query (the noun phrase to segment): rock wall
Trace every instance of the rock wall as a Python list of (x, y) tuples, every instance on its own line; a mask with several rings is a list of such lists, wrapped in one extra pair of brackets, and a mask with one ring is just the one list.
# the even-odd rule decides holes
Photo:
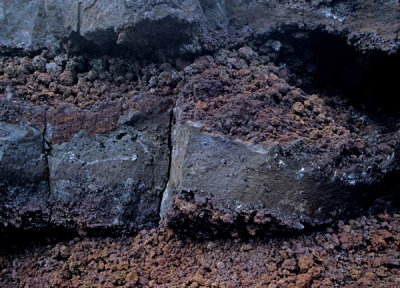
[[(266, 227), (271, 230), (278, 229), (302, 229), (306, 226), (314, 226), (331, 222), (338, 217), (357, 214), (370, 200), (384, 176), (399, 170), (398, 152), (400, 140), (399, 127), (391, 127), (390, 121), (398, 122), (394, 117), (385, 124), (380, 120), (371, 118), (366, 110), (353, 110), (339, 98), (335, 99), (323, 93), (309, 95), (304, 91), (287, 83), (281, 75), (286, 72), (286, 68), (279, 68), (271, 64), (263, 65), (255, 62), (257, 53), (249, 47), (244, 47), (235, 52), (222, 52), (215, 57), (205, 57), (198, 61), (196, 75), (189, 78), (180, 91), (175, 109), (176, 123), (174, 127), (172, 161), (170, 176), (161, 211), (165, 220), (178, 227), (185, 227), (188, 216), (194, 225), (205, 226), (209, 223), (218, 227), (225, 226), (228, 232), (242, 226), (252, 234)], [(368, 119), (362, 125), (359, 119)], [(357, 129), (351, 123), (360, 123)]]
[(377, 49), (393, 53), (398, 50), (399, 21), (398, 17), (400, 10), (398, 1), (345, 1), (308, 1), (304, 0), (290, 1), (263, 0), (259, 1), (240, 1), (230, 0), (140, 1), (120, 0), (111, 2), (104, 0), (61, 1), (53, 0), (46, 1), (40, 0), (29, 1), (25, 0), (12, 1), (4, 0), (0, 5), (0, 46), (29, 49), (34, 49), (44, 45), (53, 48), (65, 45), (68, 39), (75, 39), (78, 34), (81, 38), (81, 44), (87, 40), (101, 47), (116, 47), (122, 49), (129, 47), (131, 52), (140, 54), (159, 53), (159, 56), (187, 54), (197, 54), (203, 51), (212, 51), (228, 43), (235, 44), (252, 35), (264, 35), (282, 27), (291, 25), (311, 29), (319, 27), (335, 33), (345, 35), (352, 44), (362, 49)]
[(44, 111), (37, 111), (36, 115), (31, 115), (34, 119), (26, 119), (26, 115), (31, 112), (2, 99), (1, 102), (0, 143), (0, 190), (1, 192), (0, 197), (1, 201), (0, 208), (0, 226), (13, 226), (17, 228), (30, 229), (36, 229), (45, 226), (50, 216), (50, 208), (46, 200), (50, 194), (47, 175), (48, 171), (47, 163), (44, 148), (43, 133), (44, 123)]
[[(119, 105), (92, 110), (84, 110), (69, 106), (46, 110), (21, 104), (16, 106), (17, 100), (2, 100), (3, 118), (1, 125), (1, 215), (1, 229), (12, 228), (24, 229), (59, 228), (83, 231), (104, 229), (127, 230), (157, 225), (159, 218), (159, 209), (162, 193), (168, 180), (169, 152), (168, 140), (170, 125), (170, 110), (161, 104), (152, 104), (152, 110), (139, 110), (132, 105), (123, 108)], [(23, 115), (26, 110), (36, 112), (27, 120)]]
[[(113, 107), (94, 112), (63, 109), (49, 115), (48, 129), (51, 146), (51, 151), (48, 158), (50, 175), (49, 174), (50, 193), (49, 204), (52, 208), (51, 222), (64, 227), (73, 228), (81, 225), (83, 229), (110, 228), (132, 228), (144, 225), (155, 225), (158, 221), (160, 199), (168, 178), (169, 154), (168, 140), (169, 122), (170, 114), (168, 110), (161, 113), (154, 111), (151, 116), (142, 111), (134, 109), (121, 113), (119, 107)], [(107, 127), (114, 121), (112, 130), (91, 135), (91, 128), (80, 130), (72, 135), (71, 140), (57, 141), (57, 133), (66, 133), (60, 129), (77, 129), (70, 124), (71, 119), (78, 125), (97, 127)]]
[[(204, 227), (233, 231), (241, 228), (253, 236), (260, 230), (301, 229), (330, 222), (338, 218), (358, 213), (375, 196), (381, 182), (399, 172), (400, 126), (398, 111), (393, 108), (391, 95), (396, 91), (395, 78), (390, 71), (400, 65), (399, 54), (400, 9), (398, 1), (190, 1), (39, 1), (6, 1), (0, 2), (0, 230), (14, 229), (29, 230), (61, 228), (82, 231), (130, 231), (158, 224), (160, 219), (178, 229), (183, 226)], [(325, 57), (318, 39), (330, 46)], [(327, 81), (320, 75), (327, 75), (336, 81)]]

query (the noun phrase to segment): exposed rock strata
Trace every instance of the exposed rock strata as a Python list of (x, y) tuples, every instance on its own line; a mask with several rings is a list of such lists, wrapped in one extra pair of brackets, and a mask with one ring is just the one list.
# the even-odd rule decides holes
[[(316, 225), (330, 222), (339, 215), (358, 212), (368, 201), (373, 186), (378, 184), (386, 174), (397, 171), (400, 167), (398, 158), (400, 139), (398, 127), (389, 128), (369, 118), (365, 111), (357, 109), (352, 110), (342, 103), (340, 97), (334, 98), (323, 95), (309, 95), (300, 89), (289, 85), (281, 75), (286, 75), (287, 71), (271, 65), (266, 66), (257, 64), (254, 57), (256, 53), (247, 46), (238, 50), (239, 59), (236, 53), (217, 55), (214, 59), (206, 56), (197, 62), (197, 75), (190, 77), (186, 85), (182, 86), (175, 111), (177, 124), (174, 129), (173, 139), (172, 168), (167, 191), (164, 195), (163, 210), (166, 219), (179, 218), (184, 214), (196, 225), (202, 221), (229, 226), (244, 222), (251, 235), (261, 228), (276, 229), (290, 228), (301, 229), (306, 225)], [(229, 67), (232, 61), (243, 60), (247, 58), (250, 68), (245, 61), (241, 67)], [(167, 212), (170, 205), (179, 212)], [(353, 119), (354, 124), (349, 126), (349, 119)]]
[[(0, 123), (1, 229), (12, 227), (22, 229), (58, 227), (72, 229), (134, 229), (144, 225), (155, 225), (161, 215), (172, 225), (209, 225), (228, 230), (238, 226), (253, 235), (260, 229), (301, 229), (305, 226), (327, 223), (338, 217), (357, 212), (375, 195), (370, 193), (385, 177), (399, 173), (399, 116), (389, 96), (396, 90), (395, 79), (389, 72), (399, 61), (399, 1), (239, 1), (96, 1), (2, 1), (0, 7), (0, 41), (2, 55), (0, 59), (0, 96), (2, 108)], [(331, 46), (323, 55), (319, 40)], [(175, 126), (171, 117), (173, 105)]]
[[(134, 99), (120, 100), (121, 94), (113, 100), (105, 100), (103, 87), (92, 88), (93, 97), (98, 99), (95, 106), (90, 106), (90, 94), (82, 101), (70, 103), (61, 102), (59, 97), (71, 97), (71, 93), (79, 93), (88, 88), (86, 83), (65, 82), (65, 75), (71, 71), (59, 64), (60, 72), (41, 72), (39, 78), (35, 77), (35, 70), (22, 68), (37, 64), (39, 58), (30, 59), (26, 58), (20, 66), (6, 63), (4, 77), (12, 79), (1, 82), (2, 95), (1, 128), (1, 178), (2, 182), (1, 195), (1, 229), (28, 229), (55, 228), (89, 230), (113, 229), (118, 230), (129, 230), (157, 225), (159, 218), (159, 209), (162, 193), (168, 180), (170, 119), (171, 114), (169, 98), (145, 93), (136, 93)], [(94, 71), (76, 77), (82, 80)], [(110, 89), (127, 90), (123, 86), (119, 85)], [(47, 66), (45, 58), (41, 58), (43, 67)], [(56, 89), (49, 93), (48, 87)], [(12, 66), (17, 72), (9, 70)]]

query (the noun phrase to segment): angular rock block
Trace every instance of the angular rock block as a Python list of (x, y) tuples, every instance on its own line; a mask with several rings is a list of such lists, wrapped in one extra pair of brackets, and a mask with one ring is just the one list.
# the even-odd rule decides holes
[[(175, 110), (176, 123), (173, 134), (173, 147), (170, 180), (163, 198), (162, 218), (175, 227), (208, 228), (213, 227), (215, 231), (229, 227), (228, 232), (241, 227), (253, 234), (260, 228), (266, 230), (283, 229), (302, 229), (310, 225), (314, 226), (331, 222), (336, 219), (358, 213), (379, 193), (386, 192), (376, 188), (389, 176), (400, 171), (400, 133), (395, 116), (388, 116), (384, 121), (378, 120), (364, 109), (352, 107), (342, 97), (332, 97), (322, 94), (308, 94), (301, 89), (289, 84), (284, 71), (271, 64), (265, 65), (251, 64), (249, 68), (222, 66), (214, 66), (211, 60), (204, 58), (199, 63), (209, 68), (187, 80), (180, 90)], [(250, 58), (254, 53), (247, 46), (239, 49), (239, 56)], [(227, 57), (216, 56), (217, 62), (227, 62)]]
[[(371, 192), (371, 185), (362, 179), (367, 167), (352, 167), (352, 171), (343, 172), (339, 178), (339, 170), (328, 175), (321, 167), (327, 159), (319, 158), (311, 153), (302, 152), (301, 142), (295, 141), (287, 145), (278, 144), (271, 146), (257, 145), (239, 140), (233, 140), (220, 134), (209, 133), (203, 123), (178, 120), (173, 135), (174, 146), (172, 156), (171, 176), (163, 199), (161, 212), (163, 220), (171, 225), (204, 225), (208, 228), (215, 226), (216, 230), (223, 231), (224, 227), (244, 228), (251, 234), (255, 234), (259, 229), (270, 230), (302, 229), (306, 226), (324, 224), (341, 217), (358, 213)], [(372, 182), (379, 180), (373, 178)]]
[(71, 228), (93, 229), (102, 228), (129, 228), (158, 223), (161, 194), (166, 185), (168, 176), (169, 156), (168, 139), (170, 114), (168, 110), (163, 112), (156, 111), (149, 113), (133, 109), (120, 114), (120, 107), (113, 107), (95, 112), (81, 111), (76, 109), (57, 111), (49, 115), (50, 137), (52, 148), (49, 160), (51, 193), (49, 201), (52, 208), (51, 220), (54, 224)]
[(28, 119), (24, 119), (24, 109), (20, 109), (9, 101), (2, 100), (0, 104), (2, 110), (0, 114), (0, 214), (0, 230), (11, 228), (15, 228), (28, 230), (46, 226), (50, 215), (50, 210), (47, 204), (47, 200), (49, 193), (49, 188), (47, 180), (48, 172), (43, 140), (43, 126), (44, 112), (39, 112), (34, 117), (37, 123), (33, 123)]

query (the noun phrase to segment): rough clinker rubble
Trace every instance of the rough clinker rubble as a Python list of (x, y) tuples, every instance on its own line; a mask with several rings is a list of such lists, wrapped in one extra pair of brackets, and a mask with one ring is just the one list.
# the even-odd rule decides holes
[(204, 132), (217, 133), (231, 139), (237, 139), (258, 145), (270, 147), (279, 144), (283, 146), (302, 146), (299, 150), (306, 151), (311, 155), (317, 155), (319, 166), (328, 175), (340, 166), (345, 181), (346, 168), (360, 164), (369, 169), (362, 178), (353, 180), (368, 183), (372, 178), (376, 178), (389, 168), (400, 142), (397, 119), (387, 118), (386, 123), (369, 115), (365, 110), (351, 104), (351, 100), (339, 92), (310, 94), (299, 88), (289, 84), (290, 69), (284, 66), (278, 67), (263, 57), (258, 55), (252, 48), (245, 46), (235, 51), (222, 51), (215, 56), (201, 57), (185, 69), (186, 74), (192, 74), (185, 79), (185, 85), (181, 88), (177, 106), (182, 110), (182, 120), (198, 121), (205, 125)]
[(13, 253), (9, 252), (0, 255), (0, 286), (5, 287), (314, 287), (398, 287), (400, 283), (400, 215), (395, 213), (383, 213), (375, 216), (365, 216), (346, 222), (340, 221), (337, 227), (329, 227), (322, 231), (300, 236), (294, 235), (284, 238), (254, 238), (247, 240), (238, 238), (203, 240), (179, 236), (164, 228), (140, 231), (136, 236), (97, 238), (86, 237), (56, 242), (43, 242), (39, 245), (32, 243), (26, 248)]

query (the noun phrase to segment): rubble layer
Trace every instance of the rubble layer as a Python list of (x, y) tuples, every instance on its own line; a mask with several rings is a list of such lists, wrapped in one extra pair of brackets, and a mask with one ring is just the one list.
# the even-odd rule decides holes
[[(178, 84), (179, 96), (174, 110), (176, 121), (172, 136), (173, 147), (170, 178), (161, 207), (162, 218), (174, 223), (177, 216), (179, 224), (185, 214), (194, 225), (203, 221), (213, 223), (217, 219), (232, 226), (248, 227), (253, 232), (262, 229), (288, 228), (302, 229), (308, 225), (319, 225), (333, 221), (339, 215), (355, 215), (366, 206), (379, 189), (378, 185), (387, 181), (387, 176), (391, 174), (397, 175), (399, 169), (400, 125), (398, 112), (391, 113), (383, 109), (378, 113), (358, 103), (352, 94), (340, 89), (323, 89), (311, 94), (291, 83), (290, 78), (295, 76), (301, 83), (302, 77), (295, 74), (295, 67), (272, 64), (268, 56), (259, 54), (248, 45), (235, 50), (229, 51), (225, 50), (213, 56), (200, 57), (184, 69), (184, 80)], [(386, 88), (369, 99), (378, 106)]]
[[(393, 212), (352, 219), (345, 223), (341, 221), (337, 227), (327, 227), (322, 231), (300, 236), (292, 236), (284, 238), (254, 238), (250, 239), (230, 238), (212, 239), (199, 241), (187, 234), (179, 236), (164, 228), (140, 231), (136, 236), (97, 238), (75, 238), (71, 240), (42, 242), (38, 244), (30, 243), (26, 249), (8, 250), (0, 255), (0, 285), (6, 287), (187, 287), (375, 287), (395, 287), (399, 286), (400, 266), (400, 215)], [(2, 248), (11, 248), (3, 245)]]

